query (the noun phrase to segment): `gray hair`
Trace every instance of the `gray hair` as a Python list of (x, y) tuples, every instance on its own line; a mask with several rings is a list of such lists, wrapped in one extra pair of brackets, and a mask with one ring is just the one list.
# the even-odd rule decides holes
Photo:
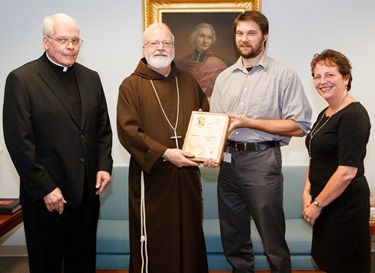
[(42, 26), (43, 35), (53, 35), (54, 31), (54, 25), (56, 22), (60, 22), (66, 24), (73, 24), (80, 32), (80, 28), (78, 23), (75, 19), (68, 15), (64, 13), (57, 13), (52, 15), (51, 15), (44, 18), (42, 25)]
[(189, 40), (191, 45), (194, 46), (197, 34), (199, 30), (203, 28), (207, 28), (211, 30), (212, 34), (212, 43), (213, 45), (216, 41), (216, 33), (213, 26), (207, 23), (201, 23), (197, 25), (193, 28), (193, 29)]
[(172, 32), (168, 26), (167, 24), (161, 22), (157, 22), (152, 24), (148, 27), (146, 29), (143, 33), (142, 38), (142, 44), (145, 44), (147, 41), (148, 35), (150, 32), (151, 31), (157, 29), (163, 29), (163, 28), (167, 30), (171, 33), (172, 39), (173, 44), (174, 42), (174, 36)]

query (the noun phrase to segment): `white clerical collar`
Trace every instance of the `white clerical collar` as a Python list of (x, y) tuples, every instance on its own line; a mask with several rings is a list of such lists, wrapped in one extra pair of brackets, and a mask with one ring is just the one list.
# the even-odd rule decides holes
[(208, 51), (205, 51), (201, 52), (196, 49), (195, 49), (191, 60), (192, 62), (203, 63), (205, 62)]
[(69, 67), (64, 66), (54, 61), (49, 57), (47, 52), (46, 51), (46, 55), (50, 62), (51, 62), (56, 65), (60, 67), (62, 67), (63, 71), (62, 69), (63, 72), (67, 72)]

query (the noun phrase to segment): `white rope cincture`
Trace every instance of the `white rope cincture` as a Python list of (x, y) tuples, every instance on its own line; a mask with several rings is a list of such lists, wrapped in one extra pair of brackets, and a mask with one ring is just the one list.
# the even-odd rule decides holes
[(140, 238), (141, 246), (141, 256), (142, 262), (141, 269), (141, 273), (146, 272), (144, 273), (148, 273), (148, 259), (147, 244), (147, 240), (146, 219), (145, 198), (145, 194), (144, 175), (142, 170), (141, 175), (141, 195), (140, 208), (141, 234)]

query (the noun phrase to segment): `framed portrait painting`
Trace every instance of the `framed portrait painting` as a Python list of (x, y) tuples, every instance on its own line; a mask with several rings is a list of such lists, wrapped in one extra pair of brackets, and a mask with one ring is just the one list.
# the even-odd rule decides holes
[(189, 40), (192, 31), (194, 27), (201, 23), (208, 23), (214, 27), (216, 34), (216, 41), (210, 50), (219, 58), (228, 64), (234, 63), (238, 57), (235, 47), (233, 29), (233, 22), (239, 13), (248, 10), (261, 10), (261, 0), (231, 0), (233, 1), (225, 0), (144, 0), (144, 20), (143, 25), (144, 29), (155, 22), (164, 22), (169, 26), (175, 37), (176, 59), (180, 58), (192, 50), (192, 46)]
[(238, 15), (243, 12), (249, 10), (261, 10), (261, 0), (225, 0), (144, 0), (144, 29), (156, 22), (162, 22), (167, 24), (174, 35), (175, 56), (174, 61), (178, 68), (190, 72), (195, 78), (208, 98), (211, 96), (216, 78), (221, 72), (231, 65), (235, 63), (239, 56), (236, 49), (234, 38), (233, 22)]

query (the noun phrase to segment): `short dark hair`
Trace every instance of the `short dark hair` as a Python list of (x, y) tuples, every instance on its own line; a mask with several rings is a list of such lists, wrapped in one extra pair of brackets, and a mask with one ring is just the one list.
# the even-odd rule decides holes
[[(259, 11), (251, 10), (250, 11), (246, 11), (238, 15), (236, 19), (234, 21), (233, 26), (234, 34), (236, 34), (237, 28), (238, 23), (241, 21), (252, 21), (256, 23), (259, 27), (262, 33), (262, 35), (265, 35), (269, 33), (269, 23), (267, 17)], [(264, 43), (265, 48), (266, 47), (267, 39)]]
[(236, 32), (236, 30), (237, 26), (240, 21), (253, 21), (258, 24), (261, 31), (263, 35), (268, 34), (269, 32), (269, 23), (267, 17), (260, 12), (253, 10), (249, 10), (251, 11), (246, 11), (238, 15), (233, 24), (234, 32)]

